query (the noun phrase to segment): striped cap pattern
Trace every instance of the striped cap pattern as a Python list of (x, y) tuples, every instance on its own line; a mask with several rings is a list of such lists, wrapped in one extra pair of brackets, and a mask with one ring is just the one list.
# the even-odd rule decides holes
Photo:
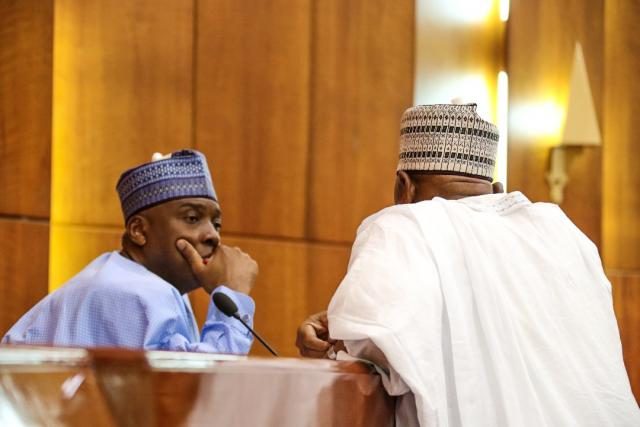
[(497, 127), (491, 123), (484, 120), (478, 115), (476, 104), (457, 105), (453, 104), (417, 105), (406, 110), (401, 119), (399, 164), (397, 170), (428, 172), (440, 174), (452, 174), (468, 176), (492, 181), (495, 165), (499, 135)]

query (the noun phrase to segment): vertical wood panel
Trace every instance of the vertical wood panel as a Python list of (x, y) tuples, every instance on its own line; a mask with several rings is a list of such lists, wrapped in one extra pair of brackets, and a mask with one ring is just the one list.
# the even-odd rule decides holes
[(0, 219), (0, 274), (0, 337), (28, 310), (46, 295), (48, 287), (47, 277), (48, 245), (48, 236), (49, 226), (45, 223), (9, 220)]
[(44, 218), (49, 218), (51, 121), (53, 2), (49, 0), (0, 0), (0, 195), (0, 213)]
[(640, 404), (640, 291), (640, 272), (632, 272), (610, 271), (608, 275), (612, 284), (614, 299), (614, 304), (618, 321), (626, 366), (633, 391), (637, 400)]
[(102, 253), (121, 249), (120, 243), (123, 230), (113, 227), (70, 226), (57, 224), (52, 224), (51, 229), (51, 251), (58, 256), (50, 258), (50, 268), (49, 281), (51, 290), (56, 289), (75, 275), (94, 259)]
[(55, 2), (54, 97), (53, 126), (52, 221), (79, 224), (122, 224), (122, 217), (114, 188), (119, 175), (127, 168), (148, 160), (154, 151), (165, 152), (192, 145), (192, 87), (193, 1), (177, 0), (143, 0), (119, 2), (104, 0), (81, 1), (59, 0)]
[[(254, 299), (256, 304), (256, 315), (254, 321), (259, 333), (284, 356), (293, 356), (297, 354), (295, 347), (295, 332), (300, 322), (306, 318), (308, 312), (306, 302), (308, 253), (306, 245), (301, 243), (268, 241), (262, 240), (238, 238), (226, 238), (225, 243), (234, 246), (239, 246), (253, 257), (258, 262), (260, 270), (259, 278), (251, 295)], [(251, 351), (251, 355), (270, 355), (256, 340)]]
[(315, 313), (327, 309), (329, 303), (335, 291), (347, 272), (348, 263), (352, 247), (348, 244), (344, 245), (335, 245), (313, 244), (308, 247), (309, 261), (307, 287), (307, 308), (308, 314)]
[(606, 0), (606, 34), (606, 83), (605, 104), (603, 182), (604, 191), (603, 206), (603, 224), (605, 265), (609, 268), (640, 270), (640, 178), (640, 168), (638, 164), (640, 149), (638, 142), (638, 118), (640, 114), (640, 81), (638, 81), (638, 71), (640, 67), (640, 44), (638, 34), (638, 21), (640, 17), (640, 3), (618, 0)]
[(225, 230), (249, 234), (302, 237), (304, 230), (304, 209), (308, 151), (310, 8), (310, 0), (292, 2), (283, 0), (245, 2), (233, 0), (198, 0), (196, 147), (207, 154), (216, 186), (224, 211)]
[[(50, 199), (50, 190), (52, 67), (53, 2), (48, 0), (28, 0), (20, 1), (0, 0), (0, 281), (0, 337), (47, 292), (48, 258), (48, 223)], [(10, 219), (17, 216), (43, 219), (39, 221)]]
[(363, 0), (347, 1), (327, 0), (314, 3), (312, 95), (310, 186), (308, 197), (308, 236), (315, 239), (349, 242), (353, 240), (357, 226), (366, 216), (392, 203), (393, 182), (398, 152), (400, 114), (411, 105), (413, 88), (414, 1), (404, 0), (395, 2)]
[[(525, 132), (522, 122), (535, 129), (547, 125), (535, 122), (540, 119), (531, 114), (527, 115), (527, 109), (548, 102), (555, 102), (566, 109), (575, 42), (580, 41), (583, 47), (596, 112), (602, 129), (603, 67), (603, 25), (604, 0), (572, 0), (564, 3), (552, 0), (512, 2), (508, 35), (508, 68), (510, 84), (510, 121), (508, 167), (509, 189), (522, 191), (533, 201), (549, 201), (549, 189), (545, 177), (548, 167), (550, 146), (561, 142), (559, 134), (555, 139)], [(601, 180), (601, 154), (599, 148), (588, 148), (571, 153), (567, 168), (569, 179), (565, 192), (565, 200), (561, 206), (570, 218), (599, 246), (601, 239)]]

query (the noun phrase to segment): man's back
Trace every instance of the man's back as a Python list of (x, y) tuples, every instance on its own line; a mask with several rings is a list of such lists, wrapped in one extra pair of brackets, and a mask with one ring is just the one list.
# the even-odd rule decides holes
[(349, 344), (368, 339), (383, 352), (392, 370), (388, 391), (401, 394), (405, 385), (414, 392), (420, 421), (424, 425), (498, 425), (565, 426), (640, 425), (640, 413), (632, 396), (622, 360), (620, 342), (611, 299), (611, 292), (595, 247), (554, 204), (531, 204), (522, 194), (488, 195), (452, 201), (441, 199), (391, 207), (365, 220), (359, 230), (348, 273), (329, 306), (330, 336), (347, 341), (347, 348), (362, 352), (362, 345)]

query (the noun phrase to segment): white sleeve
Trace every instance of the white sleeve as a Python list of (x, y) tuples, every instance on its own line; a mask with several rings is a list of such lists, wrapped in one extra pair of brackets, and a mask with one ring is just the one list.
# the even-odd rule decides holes
[(362, 340), (344, 341), (348, 354), (373, 364), (378, 372), (381, 376), (385, 389), (390, 395), (399, 396), (404, 394), (410, 391), (408, 387), (402, 379), (389, 363), (380, 349), (369, 339)]

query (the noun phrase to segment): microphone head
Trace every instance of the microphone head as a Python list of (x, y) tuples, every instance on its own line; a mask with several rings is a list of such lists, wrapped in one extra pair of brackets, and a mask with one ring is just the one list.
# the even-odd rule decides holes
[(221, 292), (217, 292), (213, 294), (213, 301), (215, 305), (221, 312), (230, 317), (234, 316), (238, 312), (238, 308), (231, 298), (225, 294)]

